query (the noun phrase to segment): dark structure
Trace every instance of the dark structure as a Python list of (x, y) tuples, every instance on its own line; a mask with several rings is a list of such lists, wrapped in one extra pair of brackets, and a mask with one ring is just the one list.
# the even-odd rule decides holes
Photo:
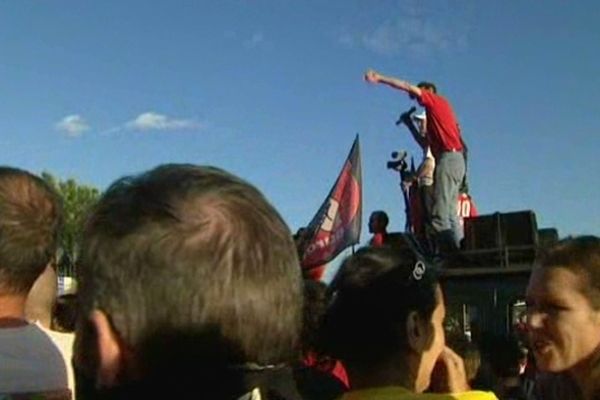
[(462, 251), (455, 257), (449, 260), (442, 272), (442, 280), (447, 302), (448, 314), (452, 319), (448, 322), (456, 324), (452, 328), (460, 330), (474, 341), (478, 341), (482, 333), (501, 334), (511, 332), (521, 323), (524, 317), (524, 296), (535, 257), (540, 247), (553, 243), (559, 237), (555, 229), (538, 230), (535, 213), (529, 210), (509, 213), (498, 213), (465, 219), (465, 239)]
[(522, 263), (508, 266), (470, 267), (445, 269), (442, 273), (442, 283), (446, 298), (447, 314), (453, 318), (452, 322), (460, 325), (454, 329), (459, 329), (474, 341), (478, 341), (481, 334), (485, 332), (499, 334), (512, 332), (522, 315), (524, 308), (524, 296), (533, 263)]

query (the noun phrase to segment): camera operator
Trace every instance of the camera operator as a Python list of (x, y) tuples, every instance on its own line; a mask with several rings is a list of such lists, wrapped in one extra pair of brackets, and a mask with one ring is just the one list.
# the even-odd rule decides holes
[(408, 128), (416, 142), (419, 144), (423, 152), (423, 158), (414, 176), (410, 178), (409, 184), (417, 184), (418, 191), (412, 192), (418, 194), (416, 199), (411, 198), (412, 210), (411, 221), (413, 228), (413, 232), (418, 239), (428, 250), (432, 250), (432, 243), (434, 231), (431, 222), (431, 217), (434, 195), (434, 181), (435, 161), (428, 142), (426, 132), (426, 115), (425, 110), (413, 116), (415, 109), (413, 106), (409, 111), (401, 114), (397, 124), (403, 123)]
[(462, 235), (456, 210), (456, 203), (459, 187), (465, 174), (465, 162), (461, 137), (456, 118), (449, 102), (437, 93), (437, 89), (435, 85), (429, 82), (424, 82), (414, 85), (402, 80), (382, 75), (372, 70), (368, 70), (364, 76), (365, 81), (375, 84), (382, 83), (396, 89), (407, 92), (410, 98), (416, 100), (427, 111), (427, 138), (436, 162), (433, 206), (431, 217), (431, 223), (435, 231), (435, 239), (436, 245), (441, 253), (449, 253), (458, 250)]

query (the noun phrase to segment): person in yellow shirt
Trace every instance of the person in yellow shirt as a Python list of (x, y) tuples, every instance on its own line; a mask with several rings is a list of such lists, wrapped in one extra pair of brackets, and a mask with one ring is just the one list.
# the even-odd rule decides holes
[[(347, 370), (351, 389), (339, 400), (388, 400), (429, 399), (492, 400), (497, 398), (492, 393), (471, 391), (467, 382), (463, 361), (456, 353), (446, 346), (443, 325), (445, 310), (443, 295), (432, 264), (422, 256), (412, 238), (406, 236), (400, 246), (392, 248), (363, 248), (345, 260), (331, 287), (334, 298), (324, 320), (324, 334), (330, 351), (334, 357), (341, 359)], [(424, 393), (431, 390), (438, 393)]]

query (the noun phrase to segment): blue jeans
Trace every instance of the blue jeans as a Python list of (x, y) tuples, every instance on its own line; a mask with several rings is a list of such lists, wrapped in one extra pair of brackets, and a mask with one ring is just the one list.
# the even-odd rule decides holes
[(442, 152), (436, 160), (434, 184), (434, 195), (431, 220), (432, 226), (437, 234), (452, 232), (453, 237), (455, 242), (458, 247), (463, 235), (459, 222), (457, 211), (457, 201), (459, 188), (465, 173), (465, 161), (462, 152)]

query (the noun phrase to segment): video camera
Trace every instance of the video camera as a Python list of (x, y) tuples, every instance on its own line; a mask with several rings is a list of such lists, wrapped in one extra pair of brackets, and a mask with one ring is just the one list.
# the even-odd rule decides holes
[(399, 172), (407, 169), (408, 167), (406, 160), (407, 155), (408, 155), (407, 151), (401, 150), (403, 151), (395, 151), (391, 153), (392, 160), (388, 161), (386, 165), (387, 168), (392, 170), (399, 171)]
[(402, 123), (403, 123), (405, 118), (411, 118), (413, 113), (416, 111), (416, 107), (412, 106), (408, 111), (401, 113), (396, 122), (395, 123), (396, 126), (398, 126)]

